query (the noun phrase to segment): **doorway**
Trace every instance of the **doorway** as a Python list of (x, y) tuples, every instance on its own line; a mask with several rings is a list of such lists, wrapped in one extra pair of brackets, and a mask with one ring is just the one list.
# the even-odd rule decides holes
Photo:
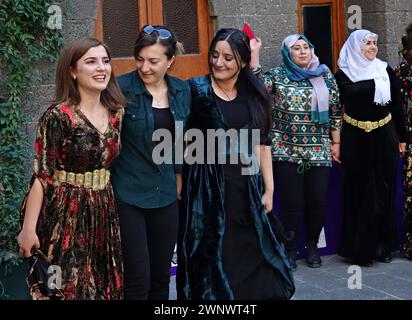
[(139, 30), (146, 24), (159, 25), (164, 25), (170, 28), (185, 48), (185, 53), (177, 58), (170, 74), (183, 79), (199, 76), (209, 72), (207, 60), (208, 49), (212, 33), (212, 27), (207, 8), (207, 0), (121, 0), (99, 0), (97, 18), (95, 28), (95, 35), (99, 40), (103, 40), (111, 49), (113, 56), (112, 62), (116, 76), (131, 71), (135, 70), (135, 60), (133, 56), (133, 46)]

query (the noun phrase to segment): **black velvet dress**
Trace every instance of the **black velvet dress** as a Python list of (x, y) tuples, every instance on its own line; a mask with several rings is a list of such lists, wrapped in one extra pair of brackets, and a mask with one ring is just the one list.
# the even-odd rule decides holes
[(341, 136), (341, 156), (343, 173), (344, 207), (341, 241), (338, 254), (344, 257), (361, 262), (367, 262), (376, 259), (378, 246), (387, 253), (398, 249), (398, 237), (395, 224), (394, 207), (397, 171), (399, 159), (399, 140), (404, 141), (406, 132), (402, 120), (399, 91), (399, 84), (392, 69), (388, 65), (387, 69), (391, 84), (391, 102), (384, 106), (378, 105), (373, 102), (374, 98), (375, 86), (374, 80), (367, 80), (353, 83), (342, 70), (337, 71), (336, 78), (340, 92), (341, 100), (346, 114), (359, 121), (377, 121), (384, 118), (391, 112), (392, 120), (384, 126), (367, 133), (363, 130), (344, 121)]
[[(241, 175), (242, 164), (204, 164), (197, 163), (185, 166), (183, 174), (183, 202), (179, 224), (177, 285), (178, 299), (210, 300), (243, 299), (289, 299), (293, 294), (295, 289), (292, 274), (283, 250), (274, 233), (261, 201), (263, 190), (263, 182), (260, 173), (249, 175)], [(209, 76), (190, 80), (192, 95), (192, 108), (188, 126), (204, 131), (210, 129), (251, 129), (251, 113), (240, 97), (230, 102), (226, 102), (215, 95), (210, 84)]]
[[(284, 297), (283, 286), (278, 272), (269, 265), (262, 254), (259, 245), (258, 238), (253, 225), (253, 218), (250, 216), (248, 198), (244, 196), (249, 193), (248, 186), (248, 176), (241, 174), (242, 164), (230, 164), (227, 160), (226, 164), (222, 164), (224, 175), (224, 184), (225, 196), (224, 200), (225, 216), (225, 231), (223, 239), (223, 250), (222, 257), (224, 270), (234, 294), (234, 299), (275, 299), (280, 297)], [(251, 120), (248, 108), (238, 96), (234, 101), (227, 102), (215, 96), (226, 123), (229, 128), (240, 129), (245, 128)]]

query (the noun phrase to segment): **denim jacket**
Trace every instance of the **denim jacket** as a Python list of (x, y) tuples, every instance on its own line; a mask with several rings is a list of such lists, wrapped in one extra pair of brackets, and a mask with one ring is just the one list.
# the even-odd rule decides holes
[[(177, 200), (176, 178), (175, 174), (181, 172), (182, 164), (177, 163), (169, 164), (156, 164), (152, 158), (152, 153), (156, 143), (151, 139), (154, 131), (154, 119), (152, 109), (152, 102), (153, 98), (146, 88), (137, 71), (118, 76), (118, 81), (122, 92), (128, 100), (128, 104), (125, 110), (121, 135), (121, 151), (119, 157), (114, 161), (111, 174), (114, 191), (117, 200), (142, 208), (157, 208), (166, 206)], [(186, 82), (171, 76), (165, 76), (168, 86), (168, 98), (170, 109), (175, 122), (175, 129), (182, 132), (185, 128), (190, 108), (190, 89)]]

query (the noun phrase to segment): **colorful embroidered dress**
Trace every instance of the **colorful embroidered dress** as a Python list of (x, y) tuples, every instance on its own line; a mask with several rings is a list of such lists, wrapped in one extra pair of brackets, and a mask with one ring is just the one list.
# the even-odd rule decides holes
[[(113, 193), (109, 178), (108, 169), (113, 159), (118, 155), (120, 146), (120, 131), (123, 109), (116, 112), (111, 111), (108, 128), (104, 133), (99, 132), (81, 111), (68, 105), (51, 106), (43, 115), (39, 121), (35, 146), (34, 172), (30, 185), (37, 179), (41, 182), (44, 192), (42, 208), (38, 219), (36, 232), (40, 242), (40, 249), (48, 258), (52, 265), (60, 266), (62, 273), (62, 289), (66, 299), (121, 299), (123, 294), (123, 271), (118, 217)], [(38, 291), (32, 288), (32, 299), (46, 299)], [(22, 207), (22, 218), (24, 218), (27, 196)]]
[(274, 117), (272, 152), (274, 161), (286, 161), (296, 163), (303, 166), (332, 166), (329, 132), (335, 130), (340, 130), (342, 123), (342, 112), (339, 100), (339, 93), (335, 79), (330, 71), (324, 73), (324, 78), (330, 95), (329, 104), (329, 124), (323, 126), (311, 121), (311, 106), (312, 84), (307, 80), (303, 80), (298, 82), (292, 81), (287, 77), (285, 70), (281, 67), (271, 69), (265, 73), (259, 72), (258, 75), (262, 80), (270, 93), (274, 95), (273, 117)]
[(406, 237), (406, 242), (403, 247), (403, 251), (406, 257), (412, 260), (412, 66), (404, 61), (395, 71), (396, 75), (401, 80), (402, 107), (405, 116), (408, 135), (408, 142), (407, 140), (408, 147), (404, 159), (403, 181), (404, 191), (404, 213), (407, 232)]

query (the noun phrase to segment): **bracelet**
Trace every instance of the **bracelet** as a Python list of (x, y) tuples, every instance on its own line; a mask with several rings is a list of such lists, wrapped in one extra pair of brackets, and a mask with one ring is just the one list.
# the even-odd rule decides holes
[(261, 72), (262, 70), (262, 69), (261, 65), (256, 66), (258, 67), (251, 68), (252, 73), (257, 74)]
[(340, 144), (340, 142), (336, 142), (332, 141), (332, 145), (339, 144)]

